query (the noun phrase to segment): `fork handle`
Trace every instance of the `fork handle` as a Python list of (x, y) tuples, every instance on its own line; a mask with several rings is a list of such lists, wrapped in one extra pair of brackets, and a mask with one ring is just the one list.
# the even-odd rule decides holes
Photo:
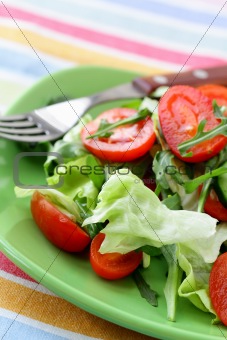
[(171, 73), (163, 75), (156, 75), (148, 77), (136, 78), (133, 82), (133, 84), (140, 88), (147, 96), (154, 90), (158, 87), (164, 85), (164, 86), (181, 85), (190, 85), (197, 86), (209, 83), (224, 85), (227, 85), (227, 65), (215, 67), (207, 68), (203, 68), (191, 70), (184, 72), (175, 73)]

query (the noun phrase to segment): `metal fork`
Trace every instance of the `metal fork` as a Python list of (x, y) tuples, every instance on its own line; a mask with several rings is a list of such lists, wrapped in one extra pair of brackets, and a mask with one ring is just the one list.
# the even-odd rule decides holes
[(11, 116), (0, 117), (0, 137), (16, 141), (25, 142), (38, 142), (55, 140), (63, 135), (77, 123), (87, 110), (96, 105), (105, 102), (119, 99), (140, 98), (148, 95), (159, 86), (164, 85), (169, 86), (182, 84), (187, 85), (201, 85), (207, 83), (213, 83), (227, 85), (227, 66), (223, 66), (205, 69), (200, 69), (179, 73), (160, 75), (155, 75), (150, 77), (138, 78), (132, 82), (117, 86), (96, 94), (87, 97), (83, 97), (63, 102), (38, 109), (36, 109), (29, 113)]

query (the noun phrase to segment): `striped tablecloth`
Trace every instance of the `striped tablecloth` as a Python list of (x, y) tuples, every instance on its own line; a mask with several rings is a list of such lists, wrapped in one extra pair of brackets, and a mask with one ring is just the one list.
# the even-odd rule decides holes
[[(223, 0), (193, 0), (187, 1), (173, 0), (70, 0), (2, 0), (0, 4), (0, 108), (2, 112), (24, 91), (43, 76), (68, 67), (82, 65), (98, 65), (136, 71), (142, 74), (150, 74), (206, 66), (220, 65), (227, 62), (227, 3)], [(0, 338), (9, 340), (20, 339), (92, 339), (96, 338), (105, 340), (122, 339), (152, 339), (135, 332), (117, 326), (81, 310), (60, 298), (41, 286), (36, 290), (36, 283), (0, 253)]]

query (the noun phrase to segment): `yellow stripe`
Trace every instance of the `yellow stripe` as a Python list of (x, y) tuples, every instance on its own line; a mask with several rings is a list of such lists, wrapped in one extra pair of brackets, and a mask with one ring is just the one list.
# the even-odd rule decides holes
[(0, 25), (0, 37), (9, 40), (17, 42), (23, 44), (28, 45), (28, 40), (31, 45), (36, 51), (41, 51), (45, 53), (77, 63), (83, 65), (98, 65), (117, 68), (127, 70), (138, 72), (142, 74), (156, 74), (160, 73), (167, 72), (167, 70), (145, 65), (135, 62), (128, 60), (124, 60), (123, 58), (113, 57), (104, 52), (100, 53), (92, 50), (76, 46), (76, 44), (59, 41), (51, 37), (23, 28), (24, 37), (18, 29)]
[(112, 340), (121, 338), (127, 340), (152, 340), (153, 338), (142, 335), (113, 324), (99, 318), (84, 311), (64, 300), (58, 297), (51, 296), (31, 289), (0, 277), (1, 296), (0, 307), (39, 321), (45, 323), (50, 324), (56, 327), (93, 337), (101, 338), (105, 340)]

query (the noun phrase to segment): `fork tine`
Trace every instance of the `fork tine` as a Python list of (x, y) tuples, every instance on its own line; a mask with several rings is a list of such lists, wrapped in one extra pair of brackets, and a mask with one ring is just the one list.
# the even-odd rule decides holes
[(25, 127), (31, 127), (35, 125), (32, 121), (26, 120), (28, 121), (13, 121), (13, 120), (9, 122), (8, 121), (4, 121), (2, 122), (1, 118), (0, 120), (0, 127), (16, 128)]
[(21, 121), (26, 120), (26, 122), (29, 118), (29, 116), (25, 114), (19, 114), (21, 115), (5, 116), (1, 116), (0, 121), (1, 122), (8, 122)]
[(37, 127), (31, 128), (26, 128), (22, 129), (18, 128), (6, 128), (0, 127), (0, 132), (9, 134), (20, 135), (30, 135), (43, 134), (45, 133), (43, 129)]
[[(48, 134), (38, 135), (15, 135), (11, 134), (3, 133), (0, 132), (0, 139), (2, 136), (2, 138), (15, 141), (18, 142), (26, 142), (30, 143), (41, 142), (49, 141), (50, 140), (50, 136)], [(53, 140), (59, 138), (59, 134), (54, 135), (53, 133), (51, 136), (51, 140)]]

